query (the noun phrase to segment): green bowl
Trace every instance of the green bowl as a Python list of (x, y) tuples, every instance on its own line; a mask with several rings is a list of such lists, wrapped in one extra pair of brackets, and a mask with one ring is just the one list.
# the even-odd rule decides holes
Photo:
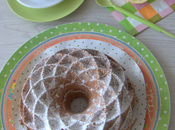
[(84, 0), (65, 0), (62, 2), (54, 6), (47, 8), (38, 9), (32, 8), (27, 7), (21, 4), (15, 0), (7, 0), (7, 2), (9, 6), (12, 10), (15, 13), (19, 16), (27, 20), (37, 22), (47, 22), (56, 20), (64, 17), (68, 15), (74, 11), (82, 4)]

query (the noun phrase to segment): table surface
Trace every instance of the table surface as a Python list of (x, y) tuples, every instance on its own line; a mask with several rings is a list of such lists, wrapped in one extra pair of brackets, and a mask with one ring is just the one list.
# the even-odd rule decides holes
[[(52, 27), (63, 24), (67, 23), (76, 22), (93, 22), (105, 24), (124, 30), (124, 29), (114, 18), (106, 8), (100, 7), (95, 3), (95, 0), (85, 0), (83, 4), (75, 11), (69, 15), (59, 20), (54, 21), (50, 22), (42, 23), (33, 22), (25, 20), (19, 17), (11, 11), (7, 4), (6, 0), (0, 0), (0, 58), (0, 71), (10, 57), (21, 45), (34, 36), (43, 31)], [(175, 126), (174, 119), (175, 121), (175, 99), (175, 86), (174, 88), (175, 80), (175, 50), (174, 52), (175, 46), (175, 40), (168, 36), (158, 32), (150, 28), (147, 29), (138, 35), (134, 36), (143, 43), (153, 54), (160, 64), (164, 72), (168, 82), (169, 86), (171, 101), (171, 115), (170, 119), (169, 130), (173, 130)], [(162, 20), (156, 23), (158, 25), (170, 32), (175, 34), (175, 23), (174, 25), (175, 17), (175, 13), (173, 13), (168, 16)]]

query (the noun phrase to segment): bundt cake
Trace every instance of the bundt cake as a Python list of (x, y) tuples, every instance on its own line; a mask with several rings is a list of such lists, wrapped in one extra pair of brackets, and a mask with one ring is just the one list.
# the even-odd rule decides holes
[[(25, 126), (30, 130), (119, 130), (117, 129), (126, 130), (131, 129), (134, 123), (135, 119), (133, 115), (133, 108), (135, 101), (135, 90), (133, 84), (125, 75), (125, 71), (123, 67), (118, 63), (110, 57), (96, 50), (88, 49), (83, 49), (71, 48), (59, 51), (55, 54), (49, 57), (44, 59), (35, 66), (24, 84), (21, 95), (20, 104), (20, 111), (21, 123)], [(82, 97), (88, 102), (88, 106), (83, 112), (77, 113), (73, 113), (70, 109), (70, 104), (73, 99)]]

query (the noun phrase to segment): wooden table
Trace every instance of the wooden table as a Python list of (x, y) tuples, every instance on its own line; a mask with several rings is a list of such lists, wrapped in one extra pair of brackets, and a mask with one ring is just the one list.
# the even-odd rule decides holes
[[(54, 26), (72, 22), (95, 22), (109, 25), (124, 30), (122, 26), (116, 21), (106, 8), (99, 7), (95, 2), (95, 0), (85, 0), (83, 4), (73, 13), (59, 20), (43, 23), (39, 23), (27, 21), (19, 17), (12, 12), (8, 6), (5, 0), (1, 0), (0, 3), (0, 60), (0, 71), (10, 57), (21, 45), (34, 36), (41, 32)], [(150, 28), (135, 36), (136, 38), (142, 42), (153, 54), (156, 58), (160, 64), (164, 72), (168, 82), (169, 86), (170, 93), (171, 99), (171, 116), (170, 121), (169, 130), (174, 130), (175, 126), (175, 97), (175, 64), (174, 66), (175, 60), (175, 40), (169, 37)], [(175, 13), (173, 13), (157, 23), (157, 24), (175, 35)]]

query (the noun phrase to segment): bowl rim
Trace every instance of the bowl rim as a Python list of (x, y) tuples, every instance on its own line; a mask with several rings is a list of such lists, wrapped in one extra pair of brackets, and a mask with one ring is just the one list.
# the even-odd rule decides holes
[(40, 2), (39, 0), (39, 2), (32, 0), (17, 0), (19, 3), (27, 7), (32, 8), (39, 9), (43, 8), (47, 8), (53, 6), (62, 2), (64, 0), (50, 0), (52, 1), (48, 0), (44, 0), (44, 2)]

